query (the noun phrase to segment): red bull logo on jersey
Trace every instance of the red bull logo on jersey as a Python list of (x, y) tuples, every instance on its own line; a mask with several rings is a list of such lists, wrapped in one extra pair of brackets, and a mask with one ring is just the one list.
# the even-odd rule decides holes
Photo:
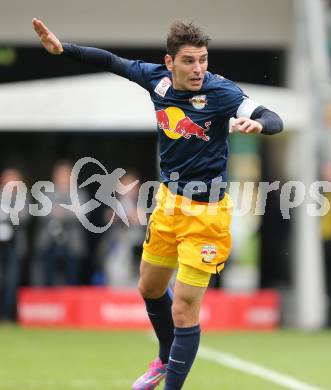
[(196, 109), (200, 110), (204, 108), (207, 104), (207, 102), (206, 95), (196, 95), (189, 100), (193, 107)]
[(180, 109), (176, 107), (168, 107), (167, 109), (163, 110), (156, 111), (156, 117), (159, 128), (164, 131), (169, 138), (176, 139), (183, 137), (188, 139), (194, 136), (205, 141), (209, 141), (210, 137), (205, 134), (210, 129), (211, 121), (205, 122), (205, 129), (192, 121), (190, 117), (186, 116), (184, 112)]
[(212, 261), (215, 257), (217, 253), (216, 246), (214, 245), (204, 245), (201, 250), (202, 262), (207, 263), (211, 263)]

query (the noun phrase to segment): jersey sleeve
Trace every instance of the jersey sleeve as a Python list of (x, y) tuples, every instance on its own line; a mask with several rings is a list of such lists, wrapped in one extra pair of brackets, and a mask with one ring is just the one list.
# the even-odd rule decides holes
[(237, 115), (238, 109), (244, 100), (247, 96), (236, 84), (229, 80), (222, 78), (220, 86), (218, 89), (218, 98), (219, 110), (222, 115), (229, 118), (236, 117)]
[(157, 64), (148, 63), (138, 60), (126, 60), (128, 61), (126, 69), (126, 78), (138, 84), (150, 92), (151, 86), (150, 82), (152, 74), (155, 69), (160, 66)]
[(159, 66), (156, 64), (147, 63), (137, 60), (130, 60), (120, 57), (109, 51), (101, 49), (76, 45), (68, 43), (64, 43), (63, 46), (65, 56), (84, 63), (94, 66), (99, 69), (119, 75), (128, 79), (138, 84), (144, 88), (150, 91), (150, 81), (153, 70)]
[(253, 111), (251, 115), (251, 119), (255, 120), (261, 123), (263, 127), (262, 132), (262, 134), (271, 135), (276, 134), (282, 131), (284, 126), (283, 122), (279, 115), (261, 105), (260, 105)]

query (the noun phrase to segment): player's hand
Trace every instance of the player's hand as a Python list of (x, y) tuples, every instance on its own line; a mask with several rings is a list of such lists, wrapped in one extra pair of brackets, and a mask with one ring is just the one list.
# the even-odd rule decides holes
[(229, 131), (230, 133), (237, 132), (253, 134), (257, 134), (261, 133), (263, 128), (262, 124), (257, 121), (245, 117), (241, 117), (236, 119), (231, 123)]
[(39, 37), (45, 49), (50, 53), (56, 55), (60, 55), (63, 51), (63, 47), (59, 39), (50, 31), (48, 29), (41, 20), (34, 18), (33, 17), (32, 22), (34, 29)]

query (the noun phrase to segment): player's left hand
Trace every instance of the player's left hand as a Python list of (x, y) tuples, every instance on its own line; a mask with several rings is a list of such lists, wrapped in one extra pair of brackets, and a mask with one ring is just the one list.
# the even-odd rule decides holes
[(60, 41), (46, 26), (42, 21), (36, 18), (33, 18), (32, 21), (33, 26), (35, 31), (39, 37), (41, 42), (46, 50), (50, 53), (55, 55), (59, 55), (63, 53), (63, 47)]
[(229, 131), (230, 133), (237, 132), (253, 134), (257, 134), (261, 133), (263, 128), (262, 124), (257, 121), (251, 119), (246, 117), (241, 117), (236, 119), (231, 123)]

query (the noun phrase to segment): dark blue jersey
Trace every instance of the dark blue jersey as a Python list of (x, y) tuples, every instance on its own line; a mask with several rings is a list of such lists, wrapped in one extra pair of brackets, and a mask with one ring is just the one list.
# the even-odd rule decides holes
[(158, 129), (160, 149), (160, 164), (162, 181), (167, 185), (173, 180), (178, 181), (178, 194), (183, 194), (199, 201), (210, 201), (211, 183), (217, 183), (217, 199), (222, 199), (227, 178), (229, 119), (240, 114), (250, 117), (253, 112), (259, 105), (249, 100), (240, 88), (233, 82), (218, 75), (206, 72), (201, 90), (197, 92), (175, 90), (172, 85), (172, 75), (164, 65), (153, 64), (123, 59), (107, 51), (68, 44), (64, 44), (65, 54), (76, 59), (93, 65), (124, 77), (140, 85), (148, 91), (155, 108)]
[[(243, 101), (245, 95), (233, 82), (207, 72), (200, 92), (180, 91), (173, 89), (171, 81), (171, 74), (164, 65), (151, 69), (150, 78), (148, 82), (148, 89), (155, 108), (159, 134), (161, 176), (164, 183), (169, 183), (171, 177), (177, 179), (174, 173), (178, 173), (178, 193), (183, 194), (185, 188), (192, 191), (193, 187), (187, 184), (193, 181), (200, 181), (206, 184), (196, 187), (192, 197), (197, 200), (208, 201), (211, 181), (226, 182), (226, 171), (228, 156), (228, 138), (229, 119), (236, 115), (237, 110)], [(223, 197), (224, 187), (219, 194), (219, 198)]]

